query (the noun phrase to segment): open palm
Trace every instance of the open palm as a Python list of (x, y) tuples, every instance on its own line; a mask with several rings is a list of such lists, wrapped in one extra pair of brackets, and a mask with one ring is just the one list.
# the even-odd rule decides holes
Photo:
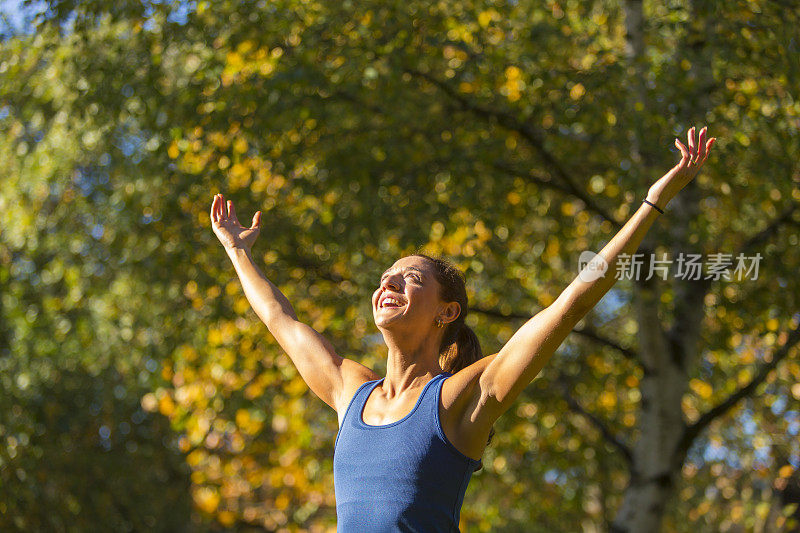
[(695, 126), (687, 131), (688, 147), (675, 138), (675, 144), (681, 152), (681, 160), (651, 187), (646, 198), (663, 209), (669, 201), (695, 177), (707, 159), (712, 146), (717, 138), (707, 138), (707, 128), (703, 127), (699, 133), (699, 138), (695, 141)]
[(222, 194), (216, 194), (212, 203), (210, 216), (212, 224), (212, 229), (220, 241), (226, 249), (240, 248), (250, 250), (260, 231), (260, 225), (261, 211), (257, 211), (254, 215), (252, 225), (250, 228), (243, 227), (237, 219), (233, 202), (229, 200), (226, 202)]

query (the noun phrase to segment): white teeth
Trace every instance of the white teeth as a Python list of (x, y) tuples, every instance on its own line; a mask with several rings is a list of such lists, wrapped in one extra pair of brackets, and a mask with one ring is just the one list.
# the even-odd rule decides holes
[(384, 299), (382, 303), (382, 307), (388, 306), (386, 305), (388, 304), (394, 304), (397, 306), (401, 306), (400, 302), (395, 299), (391, 297), (387, 297), (389, 298)]

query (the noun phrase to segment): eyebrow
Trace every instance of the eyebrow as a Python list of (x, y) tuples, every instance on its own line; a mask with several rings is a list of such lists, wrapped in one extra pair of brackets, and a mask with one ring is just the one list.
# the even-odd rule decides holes
[[(411, 270), (419, 272), (424, 278), (424, 272), (421, 270), (415, 267), (405, 267), (401, 270), (405, 271), (409, 271)], [(389, 273), (391, 269), (387, 269), (381, 276), (381, 280), (388, 273)]]

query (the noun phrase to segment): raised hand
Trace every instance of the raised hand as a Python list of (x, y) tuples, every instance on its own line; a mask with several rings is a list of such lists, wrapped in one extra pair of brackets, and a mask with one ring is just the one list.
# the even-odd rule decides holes
[(261, 210), (254, 214), (251, 227), (247, 228), (242, 226), (236, 216), (234, 205), (230, 200), (226, 203), (222, 194), (216, 194), (213, 199), (210, 216), (212, 224), (212, 229), (226, 250), (238, 248), (250, 251), (260, 231)]
[(647, 199), (663, 209), (669, 201), (695, 177), (707, 159), (711, 147), (717, 138), (707, 139), (707, 128), (703, 127), (700, 131), (698, 139), (695, 143), (695, 128), (691, 127), (687, 133), (688, 141), (688, 148), (676, 138), (675, 143), (682, 155), (681, 160), (651, 187), (648, 192)]

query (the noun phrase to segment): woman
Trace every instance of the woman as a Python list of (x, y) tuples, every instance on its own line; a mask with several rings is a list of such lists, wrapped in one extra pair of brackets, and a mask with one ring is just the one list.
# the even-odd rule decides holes
[[(337, 355), (329, 341), (310, 327), (298, 321), (290, 302), (256, 267), (249, 252), (260, 230), (260, 211), (254, 215), (251, 227), (245, 228), (237, 221), (233, 203), (216, 194), (211, 206), (212, 227), (232, 261), (251, 305), (292, 361), (311, 390), (338, 413), (339, 425), (334, 454), (334, 478), (338, 531), (448, 531), (458, 531), (460, 511), (467, 485), (493, 432), (492, 425), (509, 408), (575, 326), (615, 283), (616, 277), (585, 269), (560, 295), (557, 300), (525, 323), (496, 354), (482, 357), (478, 340), (464, 321), (469, 309), (462, 274), (446, 261), (418, 253), (399, 259), (384, 273), (372, 298), (373, 317), (388, 347), (387, 373), (382, 378), (365, 366)], [(696, 143), (694, 127), (688, 131), (688, 147), (675, 139), (682, 156), (680, 162), (652, 186), (641, 206), (599, 254), (603, 258), (590, 264), (605, 266), (605, 273), (614, 272), (618, 255), (634, 253), (654, 220), (676, 194), (694, 178), (716, 139), (706, 139), (706, 127), (701, 130)]]

